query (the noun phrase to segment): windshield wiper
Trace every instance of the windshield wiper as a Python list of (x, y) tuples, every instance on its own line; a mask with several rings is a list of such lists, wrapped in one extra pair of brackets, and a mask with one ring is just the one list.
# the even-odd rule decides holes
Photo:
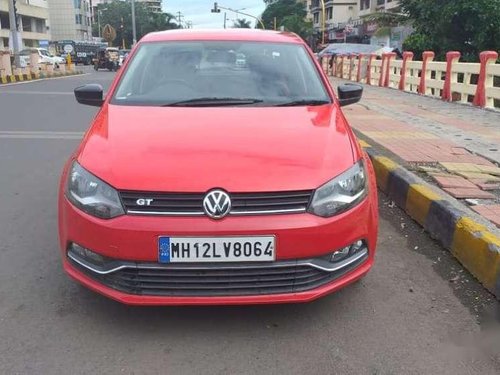
[(321, 99), (321, 100), (316, 99), (310, 100), (304, 99), (306, 100), (296, 100), (288, 102), (278, 103), (274, 105), (279, 107), (292, 106), (314, 106), (328, 104), (332, 103), (328, 100), (325, 100)]
[(248, 98), (233, 98), (229, 97), (225, 98), (213, 97), (205, 97), (203, 98), (197, 98), (175, 102), (169, 103), (163, 105), (164, 107), (187, 106), (198, 107), (221, 106), (228, 106), (247, 105), (259, 103), (264, 101), (260, 99)]

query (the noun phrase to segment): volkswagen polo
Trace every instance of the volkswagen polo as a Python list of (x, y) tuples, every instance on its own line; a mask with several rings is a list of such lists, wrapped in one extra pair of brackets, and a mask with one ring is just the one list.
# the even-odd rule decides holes
[(308, 46), (295, 34), (255, 30), (199, 31), (181, 30), (148, 34), (139, 42), (105, 95), (101, 86), (90, 84), (74, 89), (77, 102), (100, 107), (81, 143), (64, 167), (60, 184), (59, 203), (59, 235), (64, 269), (73, 278), (92, 290), (123, 303), (149, 305), (228, 304), (254, 304), (310, 301), (337, 290), (363, 277), (373, 265), (378, 227), (377, 195), (373, 169), (367, 156), (361, 149), (341, 110), (342, 106), (360, 101), (362, 87), (355, 85), (341, 85), (336, 96)]

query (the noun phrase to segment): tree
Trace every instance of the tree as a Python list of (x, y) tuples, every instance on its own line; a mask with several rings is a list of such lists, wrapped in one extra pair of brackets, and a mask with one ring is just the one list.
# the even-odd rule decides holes
[(283, 18), (281, 25), (284, 26), (285, 30), (288, 31), (293, 32), (301, 36), (304, 40), (308, 40), (308, 38), (312, 36), (313, 32), (313, 26), (311, 21), (307, 21), (302, 17), (298, 15), (291, 15)]
[(414, 52), (419, 56), (423, 50), (433, 50), (436, 54), (436, 58), (443, 60), (447, 51), (456, 50), (461, 51), (463, 60), (468, 61), (477, 61), (480, 52), (486, 50), (500, 50), (500, 0), (405, 0), (400, 0), (402, 13), (379, 13), (370, 18), (381, 26), (394, 26), (403, 22), (410, 22), (416, 31), (403, 43), (403, 48)]
[(278, 0), (273, 2), (264, 0), (267, 5), (265, 10), (263, 13), (261, 18), (267, 29), (273, 29), (276, 21), (276, 27), (284, 27), (285, 30), (296, 33), (307, 41), (313, 33), (313, 27), (312, 22), (306, 20), (307, 11), (305, 2), (294, 0)]
[(261, 17), (262, 21), (267, 29), (273, 29), (274, 25), (275, 17), (276, 19), (276, 26), (283, 26), (283, 21), (285, 17), (293, 16), (297, 16), (305, 20), (307, 14), (306, 7), (305, 3), (294, 0), (279, 0), (274, 2), (267, 5), (266, 8)]
[(233, 28), (251, 28), (251, 21), (249, 21), (245, 19), (241, 19), (237, 18), (233, 23)]
[[(100, 19), (101, 29), (104, 25), (109, 24), (116, 30), (117, 36), (113, 44), (121, 46), (124, 39), (126, 47), (130, 47), (133, 41), (132, 22), (131, 7), (130, 2), (115, 0), (110, 3), (105, 4), (106, 10), (100, 11)], [(173, 22), (176, 18), (172, 15), (167, 13), (155, 13), (143, 3), (137, 2), (135, 4), (137, 40), (138, 39), (150, 32), (181, 28), (180, 26)], [(98, 35), (98, 26), (94, 23), (93, 28), (94, 35)]]

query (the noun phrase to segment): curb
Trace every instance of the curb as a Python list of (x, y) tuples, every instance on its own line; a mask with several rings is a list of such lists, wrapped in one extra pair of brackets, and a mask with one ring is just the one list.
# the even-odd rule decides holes
[(372, 161), (375, 171), (378, 187), (413, 219), (422, 226), (429, 235), (452, 253), (457, 260), (493, 294), (500, 300), (500, 237), (490, 231), (483, 225), (474, 220), (467, 212), (456, 207), (449, 198), (437, 192), (410, 172), (389, 158), (381, 155), (373, 149), (365, 141), (362, 145)]
[(19, 82), (30, 81), (41, 79), (55, 78), (69, 76), (80, 75), (84, 73), (81, 71), (76, 71), (68, 72), (54, 72), (50, 73), (44, 72), (31, 72), (27, 74), (19, 74), (4, 76), (0, 76), (0, 85)]

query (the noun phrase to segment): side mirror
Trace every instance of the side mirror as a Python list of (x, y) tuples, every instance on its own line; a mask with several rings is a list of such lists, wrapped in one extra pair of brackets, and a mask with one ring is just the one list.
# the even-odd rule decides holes
[(344, 106), (356, 103), (360, 101), (362, 97), (363, 91), (363, 87), (359, 85), (355, 84), (344, 84), (338, 87), (338, 95), (340, 106)]
[(86, 105), (101, 107), (104, 102), (103, 95), (103, 89), (101, 85), (97, 84), (88, 84), (76, 88), (74, 91), (75, 97), (78, 103)]

